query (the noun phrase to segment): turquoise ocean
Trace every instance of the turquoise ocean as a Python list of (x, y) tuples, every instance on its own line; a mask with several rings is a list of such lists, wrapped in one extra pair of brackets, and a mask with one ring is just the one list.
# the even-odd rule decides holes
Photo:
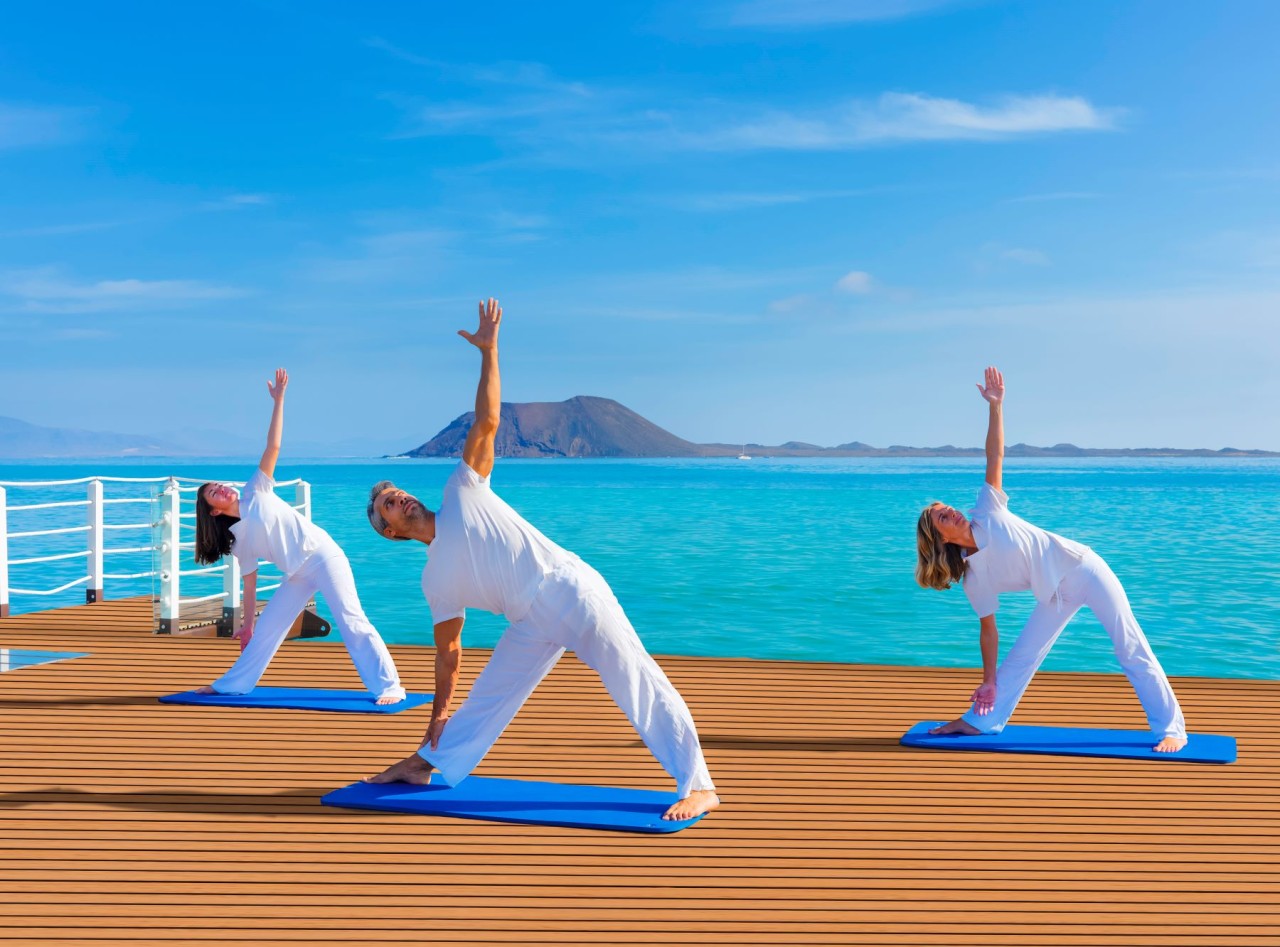
[[(914, 584), (914, 524), (922, 506), (935, 498), (967, 510), (984, 476), (981, 459), (499, 460), (492, 481), (497, 492), (550, 538), (594, 564), (608, 579), (652, 653), (929, 666), (978, 666), (977, 623), (961, 590), (927, 591)], [(1092, 546), (1117, 572), (1159, 657), (1169, 674), (1280, 679), (1280, 459), (1132, 459), (1008, 460), (1004, 479), (1012, 510), (1036, 524)], [(455, 461), (370, 460), (366, 461), (282, 461), (276, 479), (306, 478), (312, 484), (313, 517), (348, 553), (366, 611), (389, 643), (431, 643), (431, 621), (418, 585), (426, 547), (382, 540), (368, 526), (363, 509), (371, 483), (389, 477), (434, 508)], [(85, 476), (167, 476), (243, 480), (254, 470), (256, 459), (0, 464), (0, 480), (66, 479)], [(1109, 642), (1097, 621), (1085, 610), (1068, 627), (1044, 665), (1048, 669), (1115, 671)], [(13, 567), (11, 585), (46, 589), (81, 574), (83, 562)], [(1003, 650), (1009, 647), (1034, 603), (1029, 594), (1004, 597), (999, 615)], [(463, 644), (491, 646), (505, 627), (500, 616), (470, 612)], [(50, 598), (12, 597), (15, 613), (84, 601), (80, 588)], [(11, 542), (10, 558), (72, 548), (83, 539), (52, 537), (38, 547)], [(150, 580), (107, 582), (108, 598), (150, 592)], [(10, 532), (52, 523), (55, 513), (36, 523), (12, 513)], [(84, 497), (81, 485), (67, 493), (49, 489), (42, 498)], [(10, 491), (9, 503), (33, 502), (31, 493)], [(184, 595), (217, 590), (192, 583)], [(83, 510), (65, 513), (68, 522), (83, 522)], [(130, 569), (109, 559), (107, 572)]]

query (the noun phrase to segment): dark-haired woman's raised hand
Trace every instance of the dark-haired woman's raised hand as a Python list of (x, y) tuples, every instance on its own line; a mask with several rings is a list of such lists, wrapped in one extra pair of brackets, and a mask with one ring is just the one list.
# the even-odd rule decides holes
[(288, 374), (286, 370), (282, 368), (278, 368), (275, 373), (274, 387), (271, 381), (267, 382), (268, 391), (271, 397), (274, 401), (278, 401), (283, 398), (288, 384)]

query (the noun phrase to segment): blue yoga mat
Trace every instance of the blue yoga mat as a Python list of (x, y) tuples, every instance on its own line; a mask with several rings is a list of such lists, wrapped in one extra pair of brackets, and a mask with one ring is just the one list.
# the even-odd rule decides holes
[(902, 745), (936, 749), (1123, 758), (1194, 763), (1233, 763), (1237, 757), (1236, 740), (1231, 736), (1189, 733), (1187, 745), (1178, 753), (1156, 753), (1151, 748), (1158, 740), (1148, 731), (1134, 731), (1032, 726), (1008, 726), (999, 734), (971, 736), (959, 735), (935, 736), (927, 732), (943, 721), (933, 721), (914, 725), (900, 740)]
[(371, 693), (358, 691), (258, 686), (245, 695), (201, 694), (190, 691), (159, 697), (161, 703), (203, 706), (307, 710), (383, 714), (392, 714), (417, 707), (432, 700), (434, 695), (409, 694), (399, 703), (379, 706), (375, 702), (375, 698)]
[(678, 798), (674, 792), (668, 792), (470, 776), (452, 788), (442, 784), (418, 786), (401, 783), (375, 784), (357, 782), (322, 796), (321, 803), (334, 806), (527, 824), (648, 833), (673, 833), (696, 823), (702, 817), (681, 821), (665, 821), (660, 817)]

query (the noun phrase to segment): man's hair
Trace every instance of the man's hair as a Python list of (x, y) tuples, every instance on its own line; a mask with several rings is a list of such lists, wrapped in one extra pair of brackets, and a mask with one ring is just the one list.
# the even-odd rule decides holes
[(386, 530), (390, 528), (388, 524), (377, 509), (376, 502), (379, 495), (390, 489), (397, 489), (394, 483), (388, 480), (382, 480), (375, 484), (371, 489), (367, 509), (367, 514), (370, 524), (380, 536), (397, 541), (406, 541), (409, 537), (401, 536), (386, 536)]

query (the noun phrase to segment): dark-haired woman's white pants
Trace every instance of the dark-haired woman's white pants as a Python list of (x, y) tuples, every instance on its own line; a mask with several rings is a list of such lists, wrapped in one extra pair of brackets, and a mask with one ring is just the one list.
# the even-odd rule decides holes
[[(364, 685), (377, 698), (390, 697), (398, 701), (405, 697), (394, 662), (380, 636), (362, 609), (349, 562), (344, 554), (339, 553), (307, 562), (278, 588), (256, 620), (251, 640), (233, 666), (211, 686), (216, 692), (227, 694), (245, 694), (255, 687), (301, 611), (317, 592), (323, 595), (333, 615), (335, 624)], [(247, 609), (255, 603), (245, 603)]]
[(1127, 596), (1117, 577), (1101, 558), (1092, 553), (1064, 577), (1053, 600), (1037, 604), (1020, 635), (997, 670), (996, 699), (992, 712), (979, 716), (973, 708), (961, 718), (985, 733), (998, 733), (1004, 728), (1036, 671), (1068, 622), (1081, 607), (1087, 607), (1095, 614), (1112, 640), (1116, 657), (1134, 689), (1154, 733), (1159, 736), (1186, 737), (1185, 721), (1174, 692), (1134, 615)]

